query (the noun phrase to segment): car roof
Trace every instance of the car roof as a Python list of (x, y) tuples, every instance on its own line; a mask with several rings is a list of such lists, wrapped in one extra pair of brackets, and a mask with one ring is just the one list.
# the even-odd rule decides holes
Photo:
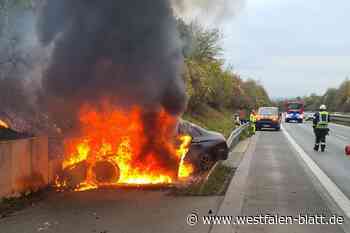
[(221, 134), (217, 132), (208, 130), (201, 127), (188, 121), (181, 119), (180, 120), (178, 123), (177, 130), (177, 134), (188, 134), (195, 138), (205, 138), (209, 139), (214, 138), (220, 138), (224, 139), (224, 136)]

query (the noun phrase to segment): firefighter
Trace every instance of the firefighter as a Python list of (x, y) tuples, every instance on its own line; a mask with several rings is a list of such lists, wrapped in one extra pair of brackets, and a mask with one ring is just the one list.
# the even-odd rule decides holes
[(313, 121), (313, 126), (316, 139), (314, 150), (318, 152), (321, 145), (321, 151), (324, 152), (326, 148), (326, 137), (329, 133), (329, 129), (328, 124), (330, 121), (330, 117), (328, 111), (327, 113), (327, 108), (325, 105), (321, 105), (319, 109), (319, 112), (315, 113)]
[(253, 134), (257, 133), (256, 132), (256, 123), (257, 119), (256, 118), (256, 114), (255, 110), (253, 110), (250, 115), (250, 123)]

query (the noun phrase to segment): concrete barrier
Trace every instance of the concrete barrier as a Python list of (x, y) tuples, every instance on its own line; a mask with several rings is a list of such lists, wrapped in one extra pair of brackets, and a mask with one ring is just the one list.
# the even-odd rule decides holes
[(37, 138), (32, 138), (0, 142), (0, 198), (4, 197), (17, 196), (21, 193), (30, 190), (36, 190), (47, 186), (52, 180), (52, 175), (55, 171), (54, 170), (50, 171), (50, 165), (48, 157), (48, 141), (47, 137), (35, 137)]
[(62, 165), (63, 159), (61, 158), (55, 158), (57, 159), (53, 159), (49, 160), (49, 184), (54, 184), (56, 180), (57, 175), (62, 171)]
[(12, 178), (11, 180), (12, 174), (12, 156), (8, 156), (12, 154), (12, 147), (4, 143), (0, 143), (0, 197), (2, 197), (6, 196), (10, 194), (12, 190)]

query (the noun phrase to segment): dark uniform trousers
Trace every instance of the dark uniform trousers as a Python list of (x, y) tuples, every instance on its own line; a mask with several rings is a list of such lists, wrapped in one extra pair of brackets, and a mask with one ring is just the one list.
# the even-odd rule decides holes
[(329, 113), (325, 111), (320, 111), (322, 112), (319, 112), (314, 115), (314, 119), (313, 123), (314, 127), (314, 132), (316, 137), (314, 150), (317, 151), (318, 151), (320, 146), (321, 144), (321, 149), (324, 153), (326, 146), (326, 137), (329, 133), (329, 129), (328, 124), (330, 122)]
[(316, 139), (316, 145), (325, 145), (326, 143), (326, 136), (328, 135), (329, 131), (329, 129), (327, 128), (315, 128), (314, 131), (315, 131)]

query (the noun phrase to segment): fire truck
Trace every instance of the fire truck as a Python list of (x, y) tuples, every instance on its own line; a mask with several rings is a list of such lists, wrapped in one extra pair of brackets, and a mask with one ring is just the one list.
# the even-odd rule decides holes
[(286, 105), (286, 112), (285, 121), (286, 123), (293, 122), (303, 123), (304, 119), (304, 102), (302, 101), (297, 100), (295, 101), (287, 101), (285, 107)]

